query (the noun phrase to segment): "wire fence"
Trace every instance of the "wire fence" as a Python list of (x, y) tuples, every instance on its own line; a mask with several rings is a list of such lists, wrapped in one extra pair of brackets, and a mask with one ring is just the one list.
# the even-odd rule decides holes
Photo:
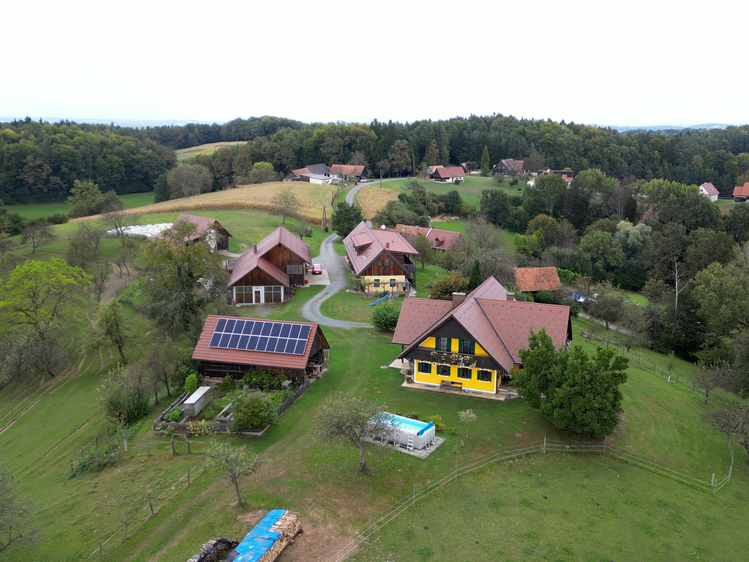
[(605, 439), (601, 442), (568, 442), (550, 441), (545, 438), (543, 440), (501, 449), (461, 466), (456, 462), (455, 468), (437, 480), (418, 488), (414, 487), (413, 493), (399, 502), (378, 518), (373, 521), (353, 539), (335, 550), (324, 562), (340, 562), (352, 553), (375, 532), (394, 520), (423, 499), (461, 477), (495, 463), (534, 453), (559, 452), (599, 453), (608, 455), (638, 467), (704, 491), (712, 491), (714, 495), (731, 480), (734, 459), (733, 448), (730, 440), (728, 445), (730, 460), (730, 466), (727, 474), (718, 481), (713, 473), (711, 480), (705, 480), (676, 471), (657, 462), (657, 457), (651, 459), (613, 447)]

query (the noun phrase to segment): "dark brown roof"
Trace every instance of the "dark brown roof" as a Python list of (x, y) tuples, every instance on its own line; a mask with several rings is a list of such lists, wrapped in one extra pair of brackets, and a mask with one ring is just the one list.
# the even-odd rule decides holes
[[(247, 365), (256, 365), (265, 367), (301, 370), (305, 369), (307, 365), (315, 337), (319, 334), (323, 347), (329, 350), (329, 345), (318, 324), (301, 322), (277, 321), (281, 323), (288, 323), (312, 326), (303, 355), (298, 355), (282, 353), (253, 351), (218, 348), (211, 348), (209, 344), (219, 318), (250, 320), (256, 320), (249, 318), (209, 315), (206, 320), (198, 342), (192, 356), (194, 360)], [(266, 322), (277, 322), (271, 320), (257, 319)]]
[(360, 275), (384, 251), (393, 256), (397, 254), (418, 255), (417, 251), (398, 233), (391, 230), (377, 230), (369, 228), (363, 220), (351, 232), (343, 241), (348, 259), (352, 266), (356, 275)]
[(434, 171), (433, 175), (441, 178), (461, 178), (465, 177), (465, 170), (459, 166), (453, 167), (442, 167), (438, 168)]
[(743, 197), (749, 197), (749, 182), (747, 182), (742, 186), (736, 186), (734, 189), (733, 195), (734, 197), (738, 196)]
[(448, 251), (452, 250), (454, 245), (461, 239), (462, 235), (458, 232), (449, 231), (445, 230), (408, 225), (397, 224), (393, 230), (407, 236), (416, 237), (423, 235), (432, 242), (432, 248)]
[(305, 243), (283, 227), (278, 227), (276, 230), (261, 240), (252, 248), (244, 252), (237, 261), (231, 276), (228, 287), (231, 287), (253, 270), (258, 267), (265, 271), (288, 287), (289, 283), (288, 275), (262, 257), (275, 247), (280, 245), (285, 247), (307, 263), (312, 262), (310, 247)]
[[(507, 291), (491, 276), (476, 289), (469, 294), (461, 304), (453, 309), (451, 301), (435, 301), (431, 299), (406, 299), (400, 315), (393, 342), (410, 346), (398, 356), (403, 358), (440, 326), (452, 319), (465, 329), (474, 339), (502, 368), (509, 372), (515, 364), (520, 363), (518, 351), (526, 346), (530, 330), (538, 331), (544, 327), (557, 348), (564, 346), (571, 336), (569, 307), (507, 300)], [(432, 304), (411, 304), (414, 300), (432, 301)], [(439, 310), (444, 310), (443, 316), (438, 316)], [(431, 325), (422, 330), (432, 319)]]
[(519, 268), (515, 269), (515, 275), (516, 283), (521, 291), (526, 292), (532, 292), (554, 290), (559, 289), (561, 285), (556, 267), (535, 267), (533, 268)]
[(430, 326), (452, 309), (452, 301), (434, 299), (412, 298), (406, 298), (403, 303), (401, 311), (392, 342), (397, 344), (410, 345), (414, 339), (424, 332), (425, 326)]

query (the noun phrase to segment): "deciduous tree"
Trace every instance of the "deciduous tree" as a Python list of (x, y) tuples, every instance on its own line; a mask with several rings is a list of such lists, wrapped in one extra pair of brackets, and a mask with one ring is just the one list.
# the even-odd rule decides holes
[(213, 467), (225, 473), (224, 478), (233, 485), (239, 505), (243, 506), (247, 504), (239, 486), (239, 482), (241, 478), (252, 475), (258, 472), (262, 463), (261, 459), (251, 449), (244, 447), (237, 447), (225, 442), (221, 442), (214, 445), (206, 454), (207, 462)]
[(466, 292), (468, 289), (468, 280), (459, 273), (455, 272), (448, 276), (442, 276), (437, 279), (428, 287), (431, 299), (452, 300), (452, 294), (455, 292)]
[(433, 263), (435, 256), (435, 250), (433, 249), (432, 242), (428, 239), (423, 234), (419, 234), (412, 242), (413, 247), (418, 253), (417, 259), (421, 265), (422, 271), (426, 265), (430, 265)]
[(282, 189), (273, 196), (271, 203), (273, 213), (281, 216), (283, 226), (288, 217), (294, 217), (300, 207), (300, 204), (293, 192), (289, 189)]
[(30, 222), (23, 230), (21, 240), (21, 244), (25, 244), (30, 243), (32, 250), (31, 254), (33, 255), (38, 247), (57, 238), (52, 229), (50, 224), (42, 220)]
[(131, 336), (128, 330), (127, 324), (122, 312), (121, 306), (118, 301), (113, 299), (107, 303), (100, 306), (97, 312), (94, 323), (95, 332), (94, 339), (94, 345), (97, 347), (108, 345), (114, 346), (117, 350), (123, 364), (127, 363), (124, 353), (124, 348)]
[(359, 449), (359, 471), (366, 471), (365, 446), (374, 436), (379, 436), (392, 430), (393, 426), (393, 419), (387, 413), (382, 405), (360, 398), (338, 394), (330, 396), (319, 408), (316, 416), (315, 429), (318, 439), (324, 442), (337, 442), (352, 445)]
[(207, 168), (198, 164), (181, 164), (168, 172), (166, 176), (167, 185), (169, 186), (170, 195), (170, 199), (193, 196), (211, 191), (213, 180), (211, 173)]
[(195, 228), (194, 224), (178, 221), (172, 228), (166, 231), (162, 237), (151, 242), (146, 247), (144, 253), (144, 272), (148, 280), (145, 284), (144, 291), (151, 301), (151, 310), (154, 317), (166, 326), (171, 333), (184, 332), (196, 340), (201, 327), (201, 314), (204, 307), (212, 301), (222, 298), (226, 282), (226, 274), (221, 265), (221, 256), (211, 251), (208, 243), (202, 242), (186, 245), (185, 239), (193, 236)]
[(35, 526), (31, 503), (18, 498), (13, 476), (8, 470), (0, 470), (0, 557), (8, 556), (12, 551), (16, 553), (14, 559), (19, 560), (24, 558), (22, 552), (28, 552), (30, 544), (34, 543), (38, 538), (38, 530)]

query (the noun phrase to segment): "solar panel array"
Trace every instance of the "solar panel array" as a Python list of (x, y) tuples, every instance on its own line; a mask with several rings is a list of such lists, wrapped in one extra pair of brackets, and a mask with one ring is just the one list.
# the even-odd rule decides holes
[(281, 353), (303, 355), (311, 329), (310, 325), (252, 320), (244, 320), (225, 318), (219, 318), (208, 346), (216, 348)]

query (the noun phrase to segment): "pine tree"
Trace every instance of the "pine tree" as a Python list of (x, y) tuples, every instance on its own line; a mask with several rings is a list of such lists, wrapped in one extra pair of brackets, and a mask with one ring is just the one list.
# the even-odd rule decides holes
[(488, 148), (485, 144), (483, 151), (481, 159), (481, 176), (489, 176), (490, 169), (490, 165)]
[(468, 290), (471, 291), (480, 285), (483, 281), (482, 273), (481, 272), (480, 262), (477, 258), (473, 264), (469, 280)]

